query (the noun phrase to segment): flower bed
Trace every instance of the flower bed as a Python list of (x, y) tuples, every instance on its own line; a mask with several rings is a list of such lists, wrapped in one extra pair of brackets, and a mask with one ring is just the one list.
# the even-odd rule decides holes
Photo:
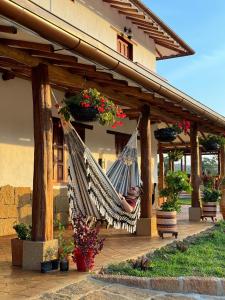
[(225, 222), (220, 222), (211, 229), (207, 230), (202, 233), (187, 238), (182, 242), (174, 242), (167, 246), (155, 251), (153, 254), (147, 254), (147, 258), (149, 259), (148, 268), (144, 271), (140, 264), (136, 269), (134, 266), (134, 262), (129, 261), (114, 265), (110, 265), (104, 272), (108, 274), (128, 275), (140, 277), (169, 277), (192, 276), (210, 277), (212, 276), (221, 278), (225, 277), (225, 253), (224, 249), (225, 241)]

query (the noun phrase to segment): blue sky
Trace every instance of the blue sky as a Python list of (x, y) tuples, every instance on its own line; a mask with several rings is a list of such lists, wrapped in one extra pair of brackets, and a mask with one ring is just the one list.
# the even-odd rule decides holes
[(221, 114), (225, 115), (225, 0), (144, 0), (142, 1), (168, 25), (197, 52), (194, 56), (165, 60), (158, 62), (157, 69), (158, 73), (169, 80), (172, 84)]

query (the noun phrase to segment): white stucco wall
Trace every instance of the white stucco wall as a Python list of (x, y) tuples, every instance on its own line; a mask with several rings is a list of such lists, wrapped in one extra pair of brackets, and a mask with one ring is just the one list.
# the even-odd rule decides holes
[[(111, 8), (109, 3), (105, 3), (99, 0), (78, 0), (74, 1), (66, 0), (65, 1), (59, 0), (34, 0), (32, 1), (63, 20), (76, 27), (72, 31), (70, 26), (64, 26), (66, 30), (72, 32), (82, 38), (82, 33), (77, 31), (76, 28), (77, 28), (97, 40), (101, 41), (101, 43), (94, 42), (95, 45), (100, 48), (102, 43), (108, 46), (112, 49), (117, 50), (117, 31), (110, 26), (112, 25), (121, 32), (123, 32), (124, 27), (132, 28), (134, 44), (133, 47), (133, 61), (137, 62), (154, 71), (156, 67), (155, 50), (155, 46), (154, 42), (148, 35), (143, 33), (143, 30), (137, 29), (137, 26), (133, 25), (124, 15), (120, 15), (116, 9)], [(93, 40), (91, 38), (89, 42), (93, 44)]]
[[(33, 167), (33, 143), (32, 96), (31, 83), (21, 79), (13, 79), (15, 80), (5, 81), (0, 80), (0, 187), (9, 184), (13, 186), (23, 186), (32, 187)], [(107, 168), (116, 160), (115, 150), (115, 139), (114, 135), (105, 133), (113, 128), (100, 126), (99, 124), (94, 124), (94, 130), (86, 130), (86, 145), (90, 148), (96, 159), (100, 157), (104, 160)], [(152, 137), (152, 173), (154, 182), (158, 182), (157, 175), (157, 141)], [(126, 120), (124, 125), (115, 130), (126, 133), (132, 133), (136, 126), (136, 121)], [(60, 100), (64, 95), (60, 92), (55, 92), (56, 96)]]

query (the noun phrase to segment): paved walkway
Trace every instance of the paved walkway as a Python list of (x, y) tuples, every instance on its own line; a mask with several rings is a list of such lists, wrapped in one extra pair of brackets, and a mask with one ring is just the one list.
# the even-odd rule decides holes
[(203, 295), (189, 294), (173, 294), (131, 287), (126, 286), (117, 284), (110, 284), (105, 282), (97, 281), (92, 279), (88, 279), (68, 286), (62, 289), (59, 289), (54, 292), (49, 293), (45, 293), (39, 297), (34, 299), (41, 300), (104, 300), (224, 300), (224, 297), (216, 297)]
[[(55, 272), (46, 274), (42, 274), (38, 272), (24, 271), (19, 268), (11, 266), (11, 259), (10, 240), (12, 237), (9, 236), (5, 237), (0, 237), (0, 300), (27, 299), (30, 297), (36, 297), (45, 292), (62, 288), (66, 286), (77, 282), (86, 278), (87, 274), (82, 274), (77, 272), (73, 263), (71, 261), (71, 271), (67, 273)], [(173, 240), (170, 235), (163, 240), (161, 238), (157, 237), (151, 239), (147, 237), (138, 237), (134, 235), (130, 235), (123, 231), (107, 230), (103, 228), (102, 233), (106, 238), (104, 248), (101, 254), (96, 259), (95, 270), (99, 270), (103, 266), (113, 263), (140, 256), (155, 249), (165, 245)], [(182, 239), (188, 236), (199, 232), (213, 225), (211, 222), (189, 223), (186, 218), (187, 216), (185, 211), (181, 216), (178, 224), (179, 232), (179, 239)], [(72, 235), (72, 232), (68, 232), (67, 235)], [(67, 297), (61, 299), (71, 299)], [(107, 298), (99, 298), (102, 299), (109, 299)]]

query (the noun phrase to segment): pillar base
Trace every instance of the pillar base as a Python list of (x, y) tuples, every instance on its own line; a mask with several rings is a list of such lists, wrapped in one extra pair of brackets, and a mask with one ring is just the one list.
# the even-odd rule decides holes
[(41, 269), (41, 262), (58, 258), (58, 241), (59, 240), (55, 239), (54, 240), (42, 241), (24, 241), (23, 244), (23, 261), (22, 268), (26, 270), (35, 270), (40, 271)]
[(202, 215), (202, 211), (201, 207), (189, 207), (189, 221), (197, 222), (201, 222), (200, 221)]
[(151, 217), (153, 218), (140, 218), (137, 222), (137, 224), (136, 235), (141, 236), (147, 236), (151, 237), (158, 236), (157, 227), (156, 216)]

